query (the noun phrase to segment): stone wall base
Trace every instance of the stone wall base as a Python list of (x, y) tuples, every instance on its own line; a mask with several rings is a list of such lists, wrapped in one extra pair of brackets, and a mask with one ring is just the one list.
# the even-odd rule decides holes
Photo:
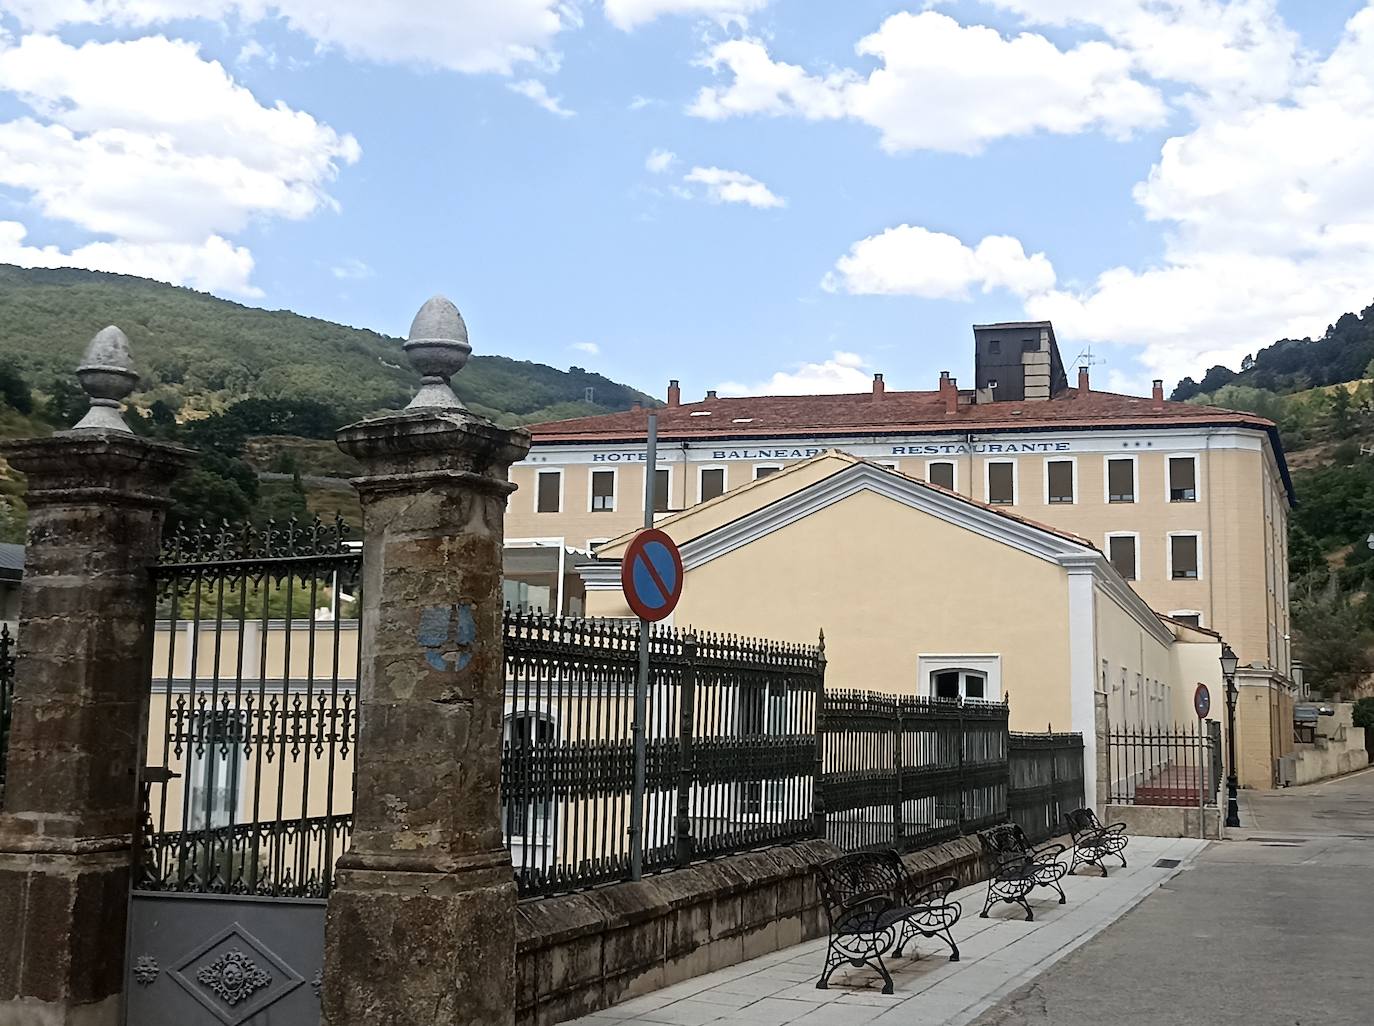
[[(580, 893), (519, 903), (516, 914), (517, 1023), (521, 1026), (548, 1026), (590, 1013), (653, 990), (820, 936), (826, 928), (815, 881), (815, 866), (842, 853), (825, 841), (808, 841), (704, 862), (632, 883), (622, 883)], [(905, 856), (908, 870), (922, 881), (953, 875), (965, 886), (986, 879), (992, 865), (976, 837), (959, 839)]]
[[(1126, 823), (1126, 833), (1134, 835), (1173, 838), (1199, 838), (1199, 810), (1195, 807), (1168, 806), (1124, 805), (1108, 804), (1105, 809), (1104, 822), (1111, 823), (1122, 822)], [(1222, 838), (1223, 809), (1219, 807), (1206, 807), (1203, 811), (1203, 829), (1205, 838), (1214, 840)]]
[[(77, 854), (0, 851), (0, 1024), (11, 1026), (116, 1026), (119, 1017), (129, 885), (129, 854), (127, 850)], [(0, 834), (0, 848), (18, 847)]]
[(442, 873), (387, 873), (352, 870), (339, 873), (339, 885), (329, 899), (326, 933), (326, 965), (358, 967), (352, 971), (326, 973), (322, 994), (322, 1025), (355, 1026), (499, 1026), (511, 1023), (515, 998), (511, 976), (512, 924), (515, 901), (515, 882), (455, 890), (453, 877)]

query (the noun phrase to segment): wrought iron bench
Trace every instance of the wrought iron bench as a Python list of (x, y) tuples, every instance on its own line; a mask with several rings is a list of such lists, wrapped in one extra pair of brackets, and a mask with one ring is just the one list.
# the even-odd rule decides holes
[(815, 987), (826, 990), (833, 971), (847, 962), (856, 968), (866, 965), (876, 970), (884, 981), (883, 994), (893, 994), (893, 982), (881, 956), (889, 949), (900, 958), (906, 944), (917, 935), (941, 938), (951, 949), (950, 961), (959, 961), (959, 952), (950, 930), (963, 913), (959, 903), (948, 898), (958, 882), (954, 877), (945, 877), (919, 887), (914, 885), (895, 851), (851, 853), (829, 861), (817, 869), (820, 895), (829, 923), (829, 940), (824, 969)]
[(999, 901), (1018, 904), (1026, 910), (1026, 921), (1033, 921), (1033, 912), (1028, 901), (1029, 894), (1037, 887), (1050, 888), (1057, 892), (1060, 904), (1065, 904), (1066, 898), (1060, 882), (1070, 869), (1069, 865), (1061, 860), (1066, 850), (1065, 845), (1053, 843), (1035, 847), (1030, 844), (1023, 830), (1016, 824), (1006, 823), (982, 832), (980, 836), (985, 848), (998, 856), (998, 868), (989, 881), (988, 894), (980, 916), (986, 918), (992, 906)]
[(1102, 825), (1092, 809), (1082, 808), (1068, 814), (1065, 820), (1074, 845), (1069, 871), (1073, 872), (1079, 865), (1096, 865), (1102, 870), (1103, 876), (1108, 876), (1104, 860), (1113, 856), (1119, 858), (1123, 868), (1127, 866), (1127, 861), (1123, 853), (1129, 839), (1125, 834), (1125, 823)]

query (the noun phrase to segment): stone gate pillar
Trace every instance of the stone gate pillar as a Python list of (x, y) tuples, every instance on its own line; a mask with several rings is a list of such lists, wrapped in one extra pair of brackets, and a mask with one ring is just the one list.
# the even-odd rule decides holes
[(339, 860), (328, 910), (323, 998), (324, 1020), (333, 1026), (503, 1026), (514, 1019), (514, 877), (501, 832), (498, 798), (504, 707), (502, 643), (502, 548), (509, 465), (529, 451), (526, 431), (501, 429), (464, 409), (447, 384), (469, 355), (465, 324), (452, 302), (437, 296), (420, 309), (404, 348), (423, 377), (420, 391), (406, 410), (349, 426), (338, 432), (339, 446), (363, 464), (363, 476), (355, 480), (364, 514), (359, 723), (352, 849)]
[(187, 449), (136, 438), (119, 415), (119, 402), (138, 380), (128, 368), (128, 341), (118, 328), (107, 327), (94, 338), (78, 375), (92, 399), (92, 409), (75, 428), (46, 438), (7, 443), (2, 450), (11, 464), (27, 475), (29, 515), (19, 618), (14, 708), (7, 766), (7, 788), (0, 818), (0, 1022), (17, 1026), (117, 1026), (120, 1018), (133, 834), (138, 827), (137, 777), (147, 720), (147, 649), (153, 627), (150, 564), (156, 559), (171, 482), (194, 455)]

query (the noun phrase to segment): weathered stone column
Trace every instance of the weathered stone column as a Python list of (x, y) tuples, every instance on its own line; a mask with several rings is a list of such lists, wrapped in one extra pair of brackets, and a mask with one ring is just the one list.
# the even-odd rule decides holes
[(138, 380), (128, 369), (128, 340), (113, 326), (97, 334), (78, 373), (92, 400), (92, 410), (76, 428), (47, 438), (8, 443), (2, 448), (10, 463), (27, 475), (29, 516), (19, 619), (14, 708), (4, 809), (0, 813), (0, 1023), (16, 1026), (117, 1026), (120, 1015), (133, 836), (138, 824), (137, 780), (147, 716), (147, 659), (153, 626), (150, 564), (156, 559), (170, 484), (193, 455), (188, 449), (137, 439), (120, 419), (118, 402)]
[(423, 377), (421, 390), (407, 410), (345, 427), (338, 435), (339, 446), (362, 463), (365, 475), (355, 480), (362, 504), (364, 528), (359, 723), (352, 849), (339, 860), (327, 917), (323, 1007), (325, 1021), (334, 1026), (498, 1026), (514, 1022), (514, 878), (500, 828), (498, 796), (504, 708), (502, 640), (502, 548), (509, 465), (529, 451), (527, 432), (501, 429), (463, 409), (447, 384), (470, 353), (464, 321), (450, 301), (435, 296), (420, 310), (404, 348)]

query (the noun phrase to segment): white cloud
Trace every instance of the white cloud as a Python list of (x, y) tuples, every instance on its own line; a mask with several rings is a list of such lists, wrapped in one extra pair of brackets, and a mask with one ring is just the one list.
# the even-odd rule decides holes
[(771, 0), (604, 0), (604, 8), (607, 19), (620, 30), (629, 31), (662, 16), (686, 14), (711, 16), (718, 18), (736, 18), (766, 7)]
[[(194, 45), (154, 36), (127, 42), (87, 43), (77, 48), (49, 36), (27, 36), (16, 46), (0, 50), (0, 87), (28, 107), (30, 113), (0, 124), (0, 184), (26, 192), (42, 215), (115, 240), (76, 248), (71, 256), (105, 269), (154, 274), (166, 280), (243, 292), (252, 257), (223, 238), (243, 229), (250, 220), (277, 217), (299, 219), (336, 205), (325, 190), (341, 166), (359, 159), (357, 141), (281, 103), (267, 107), (231, 78), (219, 63), (201, 59)], [(20, 246), (11, 231), (8, 244), (38, 263), (50, 261), (52, 251)], [(122, 268), (114, 263), (121, 253), (129, 262)]]
[(277, 63), (277, 56), (274, 50), (264, 47), (257, 39), (251, 39), (242, 46), (235, 60), (237, 65), (246, 65), (255, 62), (260, 62), (269, 67), (275, 67)]
[(865, 77), (848, 68), (817, 76), (796, 65), (774, 61), (760, 39), (735, 39), (715, 45), (701, 63), (731, 78), (725, 85), (703, 87), (688, 111), (710, 120), (749, 114), (801, 116), (812, 120), (854, 118), (879, 130), (883, 148), (891, 152), (921, 149), (976, 153), (992, 140), (1041, 132), (1072, 134), (1098, 129), (1117, 139), (1163, 122), (1167, 111), (1158, 90), (1133, 79), (1131, 55), (1105, 42), (1086, 42), (1064, 51), (1044, 37), (1026, 32), (1008, 40), (989, 27), (962, 25), (942, 13), (895, 13), (855, 46), (860, 56), (877, 58), (882, 64)]
[(374, 273), (373, 269), (363, 261), (355, 258), (350, 258), (331, 268), (331, 273), (336, 279), (345, 280), (360, 280), (372, 277)]
[(562, 106), (560, 98), (550, 96), (544, 83), (540, 81), (531, 79), (514, 82), (507, 85), (510, 90), (526, 97), (543, 109), (557, 116), (566, 118), (575, 116), (576, 112)]
[(714, 203), (743, 203), (756, 208), (785, 207), (786, 201), (772, 192), (765, 184), (742, 172), (712, 167), (695, 167), (683, 177), (684, 182), (703, 186), (708, 200)]
[(651, 151), (645, 162), (645, 168), (652, 173), (659, 174), (666, 172), (676, 161), (676, 155), (670, 151), (656, 148)]
[(726, 382), (718, 385), (718, 392), (725, 396), (841, 394), (870, 391), (872, 386), (871, 375), (867, 370), (868, 363), (862, 356), (851, 352), (835, 351), (829, 359), (818, 362), (804, 362), (789, 370), (776, 372), (766, 381), (753, 385), (747, 385), (736, 382)]
[(0, 262), (30, 267), (71, 267), (128, 274), (194, 287), (201, 290), (227, 293), (253, 298), (263, 294), (250, 281), (254, 260), (247, 248), (234, 245), (220, 236), (213, 235), (198, 243), (164, 242), (141, 243), (122, 241), (88, 243), (67, 252), (55, 246), (36, 247), (25, 244), (27, 230), (21, 223), (0, 220)]
[(470, 73), (491, 72), (510, 74), (520, 64), (545, 64), (556, 59), (551, 47), (561, 30), (581, 23), (576, 5), (560, 0), (399, 0), (387, 3), (376, 0), (3, 0), (3, 5), (25, 28), (44, 32), (72, 24), (109, 24), (140, 28), (194, 18), (250, 24), (278, 19), (327, 48), (337, 48), (352, 57), (384, 62), (418, 62), (429, 66)]
[(1056, 281), (1053, 266), (1042, 252), (1027, 256), (1019, 240), (1006, 236), (988, 236), (971, 248), (952, 235), (904, 224), (856, 242), (821, 283), (827, 290), (870, 295), (911, 295), (925, 298), (967, 299), (973, 286), (985, 293), (1001, 287), (1023, 297), (1050, 289)]
[(1197, 87), (1208, 105), (1226, 105), (1257, 99), (1277, 99), (1285, 93), (1308, 58), (1300, 50), (1299, 37), (1281, 20), (1273, 0), (1093, 0), (985, 0), (992, 5), (1018, 15), (1028, 23), (1060, 27), (1085, 27), (1101, 31), (1112, 43), (1132, 54), (1139, 68), (1152, 77)]
[(635, 95), (626, 107), (632, 111), (638, 111), (653, 105), (657, 105), (660, 101), (640, 95)]
[(1159, 160), (1133, 194), (1148, 218), (1167, 226), (1165, 258), (1152, 268), (1111, 267), (1084, 289), (1051, 291), (1028, 302), (1029, 314), (1054, 318), (1060, 339), (1128, 342), (1143, 346), (1141, 360), (1160, 377), (1189, 375), (1217, 361), (1236, 365), (1240, 357), (1279, 338), (1317, 335), (1342, 312), (1364, 308), (1374, 290), (1374, 128), (1374, 5), (1355, 15), (1338, 47), (1284, 98), (1237, 107), (1205, 108), (1193, 130), (1166, 141)]
[(600, 355), (600, 348), (597, 343), (589, 341), (585, 341), (572, 344), (570, 348), (576, 351), (592, 356), (596, 356)]

